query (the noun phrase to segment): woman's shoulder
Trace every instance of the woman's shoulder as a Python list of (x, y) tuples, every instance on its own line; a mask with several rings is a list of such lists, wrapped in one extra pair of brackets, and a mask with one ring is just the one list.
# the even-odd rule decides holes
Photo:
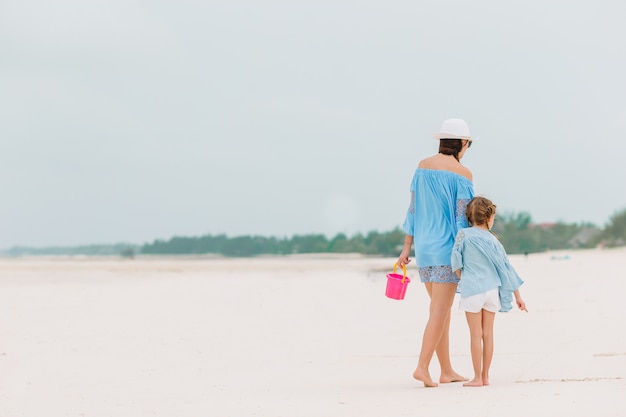
[(463, 177), (471, 182), (473, 178), (471, 171), (457, 161), (452, 158), (443, 158), (438, 154), (421, 160), (418, 165), (418, 169), (446, 172), (455, 174)]
[(472, 186), (472, 181), (471, 172), (465, 173), (456, 172), (452, 170), (441, 169), (427, 168), (418, 166), (414, 174), (414, 180), (420, 176), (424, 175), (436, 177), (440, 180), (445, 178), (450, 181), (458, 182), (465, 186), (470, 187)]
[(447, 170), (463, 177), (470, 181), (470, 182), (473, 181), (473, 177), (472, 173), (470, 169), (459, 163), (450, 166)]
[(473, 177), (472, 173), (470, 169), (460, 164), (459, 163), (457, 173), (462, 176), (466, 178), (470, 181), (473, 181)]

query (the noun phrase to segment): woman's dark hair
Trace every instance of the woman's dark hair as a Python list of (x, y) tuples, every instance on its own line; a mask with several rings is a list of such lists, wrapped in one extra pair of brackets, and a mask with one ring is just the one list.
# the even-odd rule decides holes
[(461, 139), (440, 139), (439, 153), (446, 155), (452, 155), (459, 161), (458, 155), (461, 150), (463, 145)]
[(475, 226), (478, 225), (486, 225), (491, 216), (496, 213), (496, 206), (487, 198), (478, 196), (471, 199), (467, 206), (466, 211), (466, 216), (469, 223)]

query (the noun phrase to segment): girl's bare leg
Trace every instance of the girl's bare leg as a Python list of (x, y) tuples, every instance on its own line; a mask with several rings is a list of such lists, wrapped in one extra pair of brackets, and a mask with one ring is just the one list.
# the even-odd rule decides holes
[(489, 371), (493, 356), (494, 348), (494, 338), (493, 333), (495, 317), (495, 313), (484, 310), (482, 310), (482, 330), (483, 338), (482, 336), (483, 348), (482, 368), (481, 375), (483, 385), (489, 385)]
[[(435, 387), (439, 385), (431, 379), (428, 367), (436, 348), (440, 361), (448, 362), (447, 366), (451, 369), (449, 362), (449, 340), (447, 336), (447, 330), (449, 326), (450, 314), (450, 310), (456, 290), (456, 284), (451, 284), (427, 283), (425, 285), (430, 297), (430, 307), (429, 318), (424, 331), (421, 350), (417, 367), (413, 374), (414, 378), (423, 382), (426, 387)], [(446, 336), (443, 340), (441, 348), (439, 346), (445, 331)], [(442, 349), (441, 358), (439, 355), (439, 349)]]
[(474, 373), (474, 379), (462, 385), (464, 386), (473, 387), (478, 387), (483, 386), (482, 373), (482, 369), (483, 349), (482, 345), (483, 333), (483, 315), (484, 309), (477, 313), (466, 312), (466, 317), (470, 332), (470, 346), (472, 362)]

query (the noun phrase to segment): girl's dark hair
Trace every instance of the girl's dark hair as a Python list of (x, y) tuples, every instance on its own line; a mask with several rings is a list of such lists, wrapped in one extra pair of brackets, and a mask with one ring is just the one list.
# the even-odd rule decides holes
[(466, 217), (470, 224), (475, 225), (486, 225), (491, 216), (496, 212), (496, 206), (488, 199), (484, 197), (475, 197), (470, 200), (467, 206), (466, 211)]
[(459, 161), (458, 155), (461, 150), (463, 145), (461, 139), (440, 139), (439, 153), (446, 155), (452, 155)]

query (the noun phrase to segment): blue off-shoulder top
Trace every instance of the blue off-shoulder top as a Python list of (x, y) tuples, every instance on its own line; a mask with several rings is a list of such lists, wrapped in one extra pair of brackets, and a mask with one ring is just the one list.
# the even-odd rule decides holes
[(415, 256), (419, 270), (429, 267), (450, 266), (451, 254), (457, 232), (468, 225), (465, 213), (467, 204), (474, 195), (473, 184), (469, 179), (459, 174), (448, 171), (418, 168), (414, 173), (410, 187), (411, 199), (403, 225), (405, 233), (414, 237)]

